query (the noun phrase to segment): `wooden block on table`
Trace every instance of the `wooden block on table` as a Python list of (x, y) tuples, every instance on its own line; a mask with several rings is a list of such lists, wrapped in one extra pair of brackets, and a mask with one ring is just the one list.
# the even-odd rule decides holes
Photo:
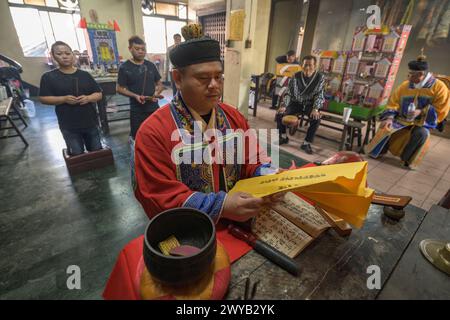
[(330, 224), (331, 228), (335, 230), (338, 235), (344, 237), (349, 236), (352, 232), (352, 228), (347, 222), (340, 218), (316, 206), (316, 209), (329, 224)]
[(393, 195), (387, 194), (375, 194), (371, 202), (372, 204), (376, 204), (385, 206), (389, 206), (398, 209), (402, 209), (408, 205), (412, 199), (412, 197), (408, 196)]

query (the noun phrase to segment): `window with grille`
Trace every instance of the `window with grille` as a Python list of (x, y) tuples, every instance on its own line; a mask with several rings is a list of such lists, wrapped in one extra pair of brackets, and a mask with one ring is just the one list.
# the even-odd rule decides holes
[(218, 13), (201, 17), (200, 21), (202, 25), (204, 35), (206, 35), (218, 41), (219, 41), (221, 49), (221, 58), (223, 62), (224, 56), (226, 40), (225, 41), (226, 12), (221, 12), (223, 13)]

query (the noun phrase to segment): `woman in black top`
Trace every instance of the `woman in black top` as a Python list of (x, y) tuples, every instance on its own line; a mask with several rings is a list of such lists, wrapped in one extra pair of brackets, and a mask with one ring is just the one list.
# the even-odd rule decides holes
[(45, 73), (41, 78), (40, 89), (40, 100), (43, 104), (54, 105), (60, 129), (67, 145), (68, 151), (70, 155), (76, 155), (84, 153), (85, 148), (89, 151), (93, 151), (102, 149), (101, 141), (98, 129), (98, 120), (95, 105), (96, 102), (102, 99), (101, 89), (90, 74), (73, 66), (74, 62), (74, 56), (71, 48), (65, 42), (57, 41), (51, 46), (51, 53), (59, 68)]

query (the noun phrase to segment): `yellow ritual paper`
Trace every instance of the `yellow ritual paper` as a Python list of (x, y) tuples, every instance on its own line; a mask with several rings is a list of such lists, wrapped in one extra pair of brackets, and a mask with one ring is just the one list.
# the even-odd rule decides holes
[(286, 171), (275, 175), (270, 175), (246, 179), (238, 181), (230, 193), (243, 192), (253, 195), (255, 197), (265, 197), (280, 192), (293, 191), (298, 192), (303, 196), (314, 202), (317, 206), (359, 228), (363, 225), (366, 216), (375, 190), (366, 187), (367, 181), (367, 162), (354, 162), (341, 164), (304, 168)]
[(315, 207), (293, 193), (288, 192), (282, 202), (269, 208), (263, 209), (254, 219), (252, 225), (252, 232), (261, 240), (267, 243), (292, 258), (296, 256), (318, 236), (330, 227), (326, 220), (322, 216), (315, 208)]

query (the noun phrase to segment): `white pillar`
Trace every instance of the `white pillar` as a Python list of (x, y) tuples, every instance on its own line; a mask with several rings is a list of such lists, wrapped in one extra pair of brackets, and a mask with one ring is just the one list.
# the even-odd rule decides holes
[[(264, 72), (266, 57), (270, 18), (271, 0), (235, 1), (227, 0), (227, 36), (229, 31), (230, 15), (231, 10), (245, 9), (244, 35), (242, 41), (230, 41), (230, 46), (226, 48), (225, 62), (224, 102), (237, 107), (242, 114), (246, 117), (248, 116), (248, 106), (250, 82), (251, 74), (260, 74)], [(245, 48), (246, 40), (250, 40), (252, 45), (248, 48)]]

